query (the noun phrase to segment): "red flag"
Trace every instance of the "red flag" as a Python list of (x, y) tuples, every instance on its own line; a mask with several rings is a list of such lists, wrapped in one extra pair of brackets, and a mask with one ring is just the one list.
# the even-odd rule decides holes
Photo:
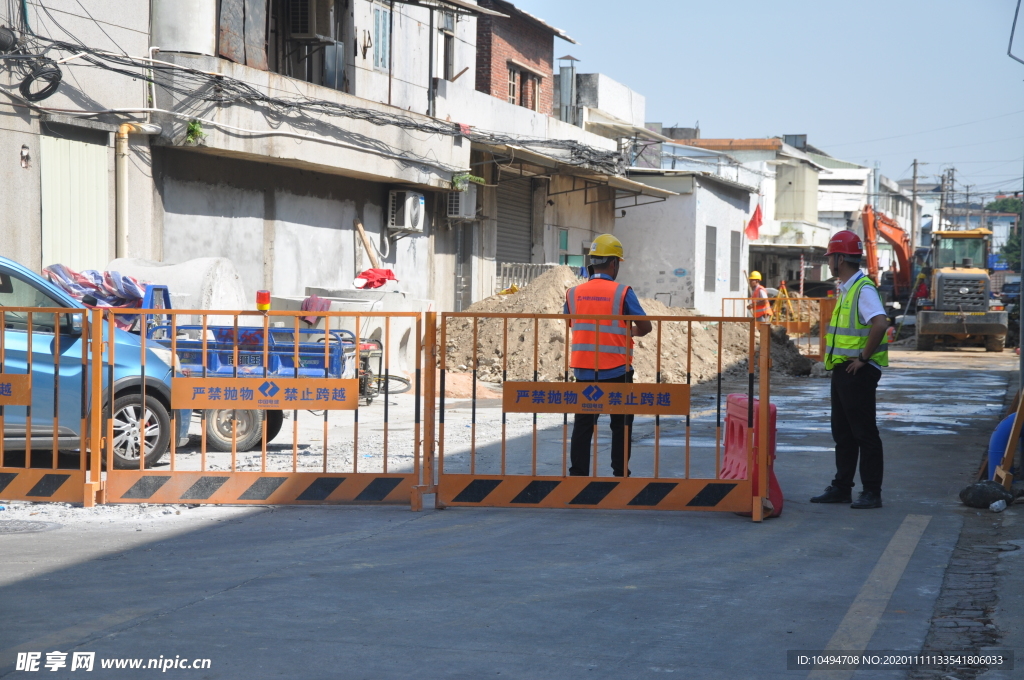
[(745, 230), (745, 234), (749, 240), (756, 240), (759, 235), (759, 229), (763, 222), (761, 209), (759, 204), (758, 204)]

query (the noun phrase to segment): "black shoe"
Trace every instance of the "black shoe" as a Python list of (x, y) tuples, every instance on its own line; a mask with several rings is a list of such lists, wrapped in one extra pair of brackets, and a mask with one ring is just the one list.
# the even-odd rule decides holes
[(854, 509), (865, 509), (882, 508), (882, 502), (880, 493), (869, 491), (863, 491), (859, 496), (858, 501), (853, 502), (850, 507)]
[(830, 485), (825, 490), (823, 494), (811, 498), (809, 502), (816, 503), (851, 503), (852, 498), (850, 489), (843, 489)]
[(589, 473), (587, 473), (577, 472), (570, 469), (569, 472), (569, 476), (589, 476)]

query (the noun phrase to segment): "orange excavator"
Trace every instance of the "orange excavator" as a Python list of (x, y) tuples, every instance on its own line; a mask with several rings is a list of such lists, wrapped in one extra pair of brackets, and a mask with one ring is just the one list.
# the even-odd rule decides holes
[(864, 229), (864, 249), (869, 275), (877, 284), (882, 283), (879, 279), (879, 268), (876, 244), (879, 236), (891, 244), (896, 257), (897, 267), (893, 273), (893, 299), (898, 300), (909, 297), (912, 281), (911, 247), (908, 235), (896, 222), (884, 214), (875, 211), (872, 206), (866, 205), (862, 211), (862, 221)]

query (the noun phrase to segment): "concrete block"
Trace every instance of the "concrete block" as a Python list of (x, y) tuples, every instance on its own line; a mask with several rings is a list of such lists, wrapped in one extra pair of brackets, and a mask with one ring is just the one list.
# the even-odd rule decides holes
[[(414, 375), (419, 344), (416, 338), (416, 317), (403, 317), (391, 318), (389, 325), (384, 317), (371, 315), (386, 312), (423, 312), (433, 310), (433, 301), (417, 299), (405, 293), (375, 290), (334, 290), (309, 287), (306, 294), (328, 299), (331, 303), (330, 311), (366, 314), (359, 319), (359, 337), (380, 340), (388, 352), (389, 372), (407, 377)], [(275, 311), (300, 310), (305, 297), (273, 296), (271, 308)], [(339, 317), (328, 320), (327, 328), (346, 330), (355, 334), (355, 317)], [(313, 328), (324, 328), (322, 318)]]
[[(111, 261), (106, 269), (135, 277), (145, 283), (168, 285), (172, 298), (172, 307), (179, 308), (176, 304), (187, 302), (191, 308), (202, 310), (231, 310), (254, 309), (255, 302), (246, 299), (240, 278), (231, 260), (224, 258), (199, 258), (176, 264), (170, 264), (137, 259), (122, 258)], [(211, 316), (207, 322), (212, 325), (226, 325), (234, 323), (231, 316)], [(199, 322), (195, 319), (178, 319), (182, 322)]]

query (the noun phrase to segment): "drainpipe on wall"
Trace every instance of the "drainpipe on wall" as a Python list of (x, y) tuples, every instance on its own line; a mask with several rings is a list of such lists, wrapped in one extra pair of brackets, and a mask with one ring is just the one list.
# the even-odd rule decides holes
[(435, 58), (434, 35), (435, 31), (434, 26), (434, 9), (429, 9), (428, 48), (428, 107), (427, 116), (435, 117), (435, 101), (436, 95), (434, 79), (434, 64)]
[(128, 257), (128, 159), (129, 155), (128, 142), (128, 134), (159, 135), (163, 129), (158, 125), (152, 124), (126, 123), (120, 125), (116, 134), (115, 149), (115, 215), (116, 243), (115, 254), (117, 258)]

